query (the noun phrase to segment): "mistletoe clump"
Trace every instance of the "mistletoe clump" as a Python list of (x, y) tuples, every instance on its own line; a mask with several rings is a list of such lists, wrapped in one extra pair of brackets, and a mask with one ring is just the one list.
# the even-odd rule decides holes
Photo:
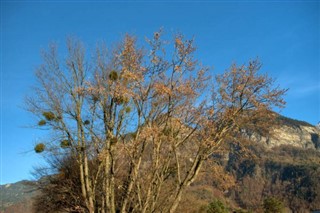
[(43, 112), (42, 114), (45, 118), (46, 120), (51, 121), (55, 119), (56, 119), (56, 117), (53, 112)]
[(118, 79), (118, 73), (117, 72), (113, 70), (113, 71), (110, 72), (109, 76), (110, 80), (115, 81)]
[(45, 149), (45, 145), (43, 143), (39, 143), (34, 147), (34, 151), (37, 153), (42, 153)]
[(40, 120), (38, 123), (39, 126), (43, 126), (46, 125), (46, 121), (44, 120)]
[(63, 148), (67, 148), (71, 146), (69, 145), (71, 145), (69, 140), (62, 140), (60, 143), (60, 147)]

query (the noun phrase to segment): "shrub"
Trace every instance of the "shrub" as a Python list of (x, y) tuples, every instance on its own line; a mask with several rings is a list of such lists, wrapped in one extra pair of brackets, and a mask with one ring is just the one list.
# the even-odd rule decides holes
[(267, 197), (269, 198), (264, 199), (263, 206), (264, 212), (267, 213), (282, 213), (284, 208), (282, 202), (276, 198), (272, 197)]
[(253, 212), (249, 210), (249, 211), (241, 209), (236, 209), (238, 210), (234, 210), (233, 213), (253, 213)]
[[(45, 171), (49, 170), (58, 172), (55, 174), (50, 174), (50, 175), (45, 172), (46, 176), (43, 176), (45, 167), (40, 167), (35, 169), (34, 174), (42, 176), (43, 178), (36, 182), (36, 186), (38, 187), (37, 194), (33, 199), (32, 203), (34, 210), (33, 212), (41, 213), (58, 212), (65, 212), (82, 213), (87, 212), (85, 208), (85, 202), (83, 197), (78, 195), (82, 194), (81, 193), (81, 185), (79, 177), (80, 175), (77, 169), (79, 165), (76, 158), (75, 158), (70, 155), (65, 156), (51, 156), (47, 158), (47, 162), (49, 166)], [(56, 163), (53, 165), (54, 161)]]
[(209, 213), (229, 213), (229, 211), (227, 207), (219, 200), (218, 201), (217, 199), (213, 201), (209, 204), (206, 212)]

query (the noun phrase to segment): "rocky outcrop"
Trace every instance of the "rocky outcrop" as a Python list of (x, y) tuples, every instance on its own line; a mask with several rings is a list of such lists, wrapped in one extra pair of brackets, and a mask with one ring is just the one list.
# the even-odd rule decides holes
[(281, 116), (279, 116), (280, 125), (275, 128), (271, 131), (269, 136), (264, 137), (255, 133), (249, 136), (249, 139), (257, 142), (261, 143), (267, 147), (270, 148), (282, 145), (290, 145), (295, 147), (304, 148), (309, 148), (313, 149), (320, 150), (320, 129), (318, 126), (314, 126), (305, 122), (301, 121), (295, 120)]

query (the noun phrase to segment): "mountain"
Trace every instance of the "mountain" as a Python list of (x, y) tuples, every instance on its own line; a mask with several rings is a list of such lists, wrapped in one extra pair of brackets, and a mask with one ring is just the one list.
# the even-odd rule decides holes
[(278, 115), (279, 125), (271, 131), (270, 136), (262, 136), (256, 133), (249, 135), (248, 136), (250, 140), (258, 142), (265, 146), (265, 147), (270, 148), (277, 147), (283, 145), (289, 145), (300, 148), (307, 149), (313, 149), (320, 150), (320, 130), (319, 126), (314, 126), (306, 122), (293, 119)]
[[(247, 134), (246, 138), (247, 142), (239, 141), (242, 146), (234, 144), (229, 146), (228, 150), (218, 153), (213, 157), (213, 161), (218, 163), (219, 167), (213, 169), (207, 166), (197, 182), (193, 184), (182, 201), (178, 212), (205, 212), (200, 209), (214, 199), (219, 199), (231, 209), (244, 209), (254, 212), (262, 212), (262, 206), (263, 200), (267, 197), (275, 197), (283, 202), (286, 207), (287, 212), (297, 212), (301, 213), (308, 212), (315, 209), (320, 209), (320, 128), (305, 122), (292, 119), (278, 115), (279, 125), (267, 136), (262, 136), (257, 133)], [(37, 190), (37, 182), (21, 181), (16, 183), (3, 185), (0, 186), (0, 196), (1, 202), (0, 209), (0, 213), (32, 213), (32, 205), (35, 196), (40, 194), (40, 190)]]
[(280, 200), (287, 208), (286, 212), (299, 213), (308, 213), (313, 210), (320, 209), (320, 131), (319, 126), (314, 126), (306, 122), (292, 119), (278, 115), (279, 125), (271, 132), (269, 136), (262, 136), (256, 133), (246, 136), (250, 143), (242, 143), (242, 146), (233, 146), (224, 157), (218, 157), (217, 160), (224, 168), (235, 180), (235, 186), (230, 189), (224, 196), (231, 200), (239, 207), (256, 212), (261, 212), (261, 207), (264, 199), (270, 197), (274, 197)]
[(31, 213), (32, 211), (32, 198), (39, 193), (36, 186), (35, 182), (26, 181), (24, 180), (25, 181), (21, 181), (14, 183), (10, 184), (0, 185), (0, 196), (1, 200), (0, 211), (2, 213), (18, 213), (22, 212), (27, 213)]

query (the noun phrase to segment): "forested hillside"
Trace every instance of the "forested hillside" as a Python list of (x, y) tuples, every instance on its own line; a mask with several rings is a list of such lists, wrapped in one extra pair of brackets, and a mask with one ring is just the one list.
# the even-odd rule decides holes
[[(233, 211), (244, 212), (264, 212), (263, 205), (265, 200), (271, 198), (280, 203), (287, 212), (307, 212), (311, 210), (320, 209), (320, 153), (315, 138), (319, 138), (318, 129), (312, 125), (287, 118), (281, 116), (281, 125), (278, 129), (287, 130), (280, 133), (288, 136), (293, 132), (300, 132), (306, 144), (313, 142), (314, 146), (302, 148), (300, 143), (289, 143), (279, 142), (280, 146), (269, 146), (265, 140), (254, 140), (242, 139), (238, 144), (233, 142), (228, 143), (213, 155), (202, 170), (197, 180), (188, 190), (177, 211), (182, 212), (229, 212)], [(25, 181), (1, 186), (1, 212), (5, 213), (14, 212), (32, 212), (32, 206), (34, 202), (38, 213), (41, 208), (46, 212), (50, 212), (50, 208), (68, 202), (66, 196), (73, 193), (65, 191), (68, 183), (74, 174), (54, 175), (45, 180), (30, 183)], [(309, 141), (307, 137), (306, 127), (310, 130)], [(270, 136), (273, 140), (280, 136), (274, 135)], [(72, 166), (69, 161), (64, 168)], [(44, 188), (35, 191), (40, 186)], [(61, 200), (57, 203), (49, 203)]]

